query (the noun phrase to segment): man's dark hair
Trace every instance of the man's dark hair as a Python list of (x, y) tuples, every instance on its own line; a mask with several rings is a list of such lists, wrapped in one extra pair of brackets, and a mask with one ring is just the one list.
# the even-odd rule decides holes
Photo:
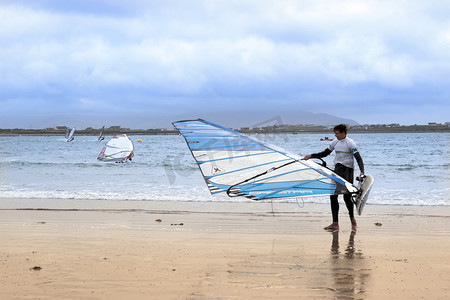
[(334, 131), (338, 131), (342, 133), (343, 131), (346, 135), (347, 133), (347, 126), (344, 124), (338, 124), (340, 125), (337, 125), (334, 127)]

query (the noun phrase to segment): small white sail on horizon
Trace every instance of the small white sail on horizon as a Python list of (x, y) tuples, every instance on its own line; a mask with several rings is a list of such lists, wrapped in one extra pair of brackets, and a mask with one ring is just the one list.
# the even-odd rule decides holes
[(105, 126), (104, 125), (101, 129), (101, 131), (98, 138), (98, 141), (100, 141), (104, 140), (104, 136), (103, 135)]
[(73, 127), (72, 129), (67, 137), (67, 142), (70, 142), (74, 140), (74, 134), (75, 130)]
[(67, 140), (70, 134), (70, 128), (68, 127), (66, 127), (65, 139)]

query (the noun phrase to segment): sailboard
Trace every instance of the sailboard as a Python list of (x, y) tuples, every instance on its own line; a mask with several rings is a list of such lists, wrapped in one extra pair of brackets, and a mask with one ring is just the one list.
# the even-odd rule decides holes
[(373, 176), (369, 175), (365, 175), (362, 179), (362, 181), (359, 181), (357, 186), (359, 190), (355, 198), (355, 202), (356, 208), (358, 215), (361, 215), (364, 207), (368, 199), (369, 194), (372, 188), (374, 181), (374, 180)]
[(70, 142), (74, 140), (74, 134), (75, 130), (73, 127), (72, 129), (67, 137), (67, 142)]
[(124, 162), (128, 160), (132, 161), (131, 160), (134, 154), (134, 147), (132, 142), (126, 134), (120, 134), (116, 135), (104, 146), (97, 159), (101, 161)]
[(241, 133), (201, 119), (172, 122), (172, 124), (185, 139), (193, 157), (198, 165), (211, 194), (225, 193), (230, 197), (242, 196), (254, 200), (290, 197), (304, 197), (347, 193), (356, 194), (359, 190), (352, 184), (336, 174), (331, 170), (311, 160), (304, 160), (298, 156), (276, 146), (265, 143)]
[(105, 127), (104, 125), (101, 129), (98, 139), (98, 141), (100, 141), (104, 140), (103, 132), (104, 134), (104, 127)]

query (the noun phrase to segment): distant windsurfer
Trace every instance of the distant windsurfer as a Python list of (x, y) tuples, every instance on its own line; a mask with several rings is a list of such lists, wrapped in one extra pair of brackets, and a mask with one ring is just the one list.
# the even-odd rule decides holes
[[(351, 139), (347, 137), (347, 126), (344, 124), (334, 126), (334, 133), (336, 137), (324, 151), (317, 153), (309, 154), (304, 157), (305, 161), (311, 158), (322, 158), (328, 156), (334, 149), (336, 152), (335, 161), (334, 159), (335, 167), (334, 172), (349, 182), (353, 184), (354, 170), (354, 157), (356, 160), (360, 170), (360, 177), (364, 175), (364, 164), (355, 142)], [(331, 195), (330, 198), (333, 223), (332, 224), (324, 228), (325, 230), (334, 231), (339, 229), (338, 217), (339, 209), (338, 195)], [(344, 194), (343, 197), (347, 208), (349, 212), (349, 216), (351, 221), (352, 230), (356, 230), (357, 223), (354, 214), (353, 201), (352, 203), (351, 194)]]

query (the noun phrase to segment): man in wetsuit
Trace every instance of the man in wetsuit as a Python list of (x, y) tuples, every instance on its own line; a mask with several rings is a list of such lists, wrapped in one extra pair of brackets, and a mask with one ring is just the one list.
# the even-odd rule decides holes
[[(345, 124), (341, 124), (334, 127), (334, 133), (336, 137), (324, 151), (317, 153), (309, 154), (304, 157), (305, 161), (311, 158), (322, 158), (328, 156), (334, 149), (336, 153), (334, 162), (335, 166), (334, 172), (349, 182), (353, 184), (354, 170), (354, 157), (356, 160), (360, 170), (360, 176), (364, 176), (364, 166), (363, 161), (357, 149), (356, 143), (351, 139), (347, 137), (347, 128)], [(339, 229), (338, 217), (339, 209), (338, 195), (330, 195), (332, 216), (333, 220), (332, 224), (324, 228), (326, 230), (334, 231)], [(347, 209), (348, 209), (352, 227), (352, 230), (355, 230), (357, 225), (354, 215), (353, 203), (351, 199), (351, 194), (344, 194), (343, 196)]]

